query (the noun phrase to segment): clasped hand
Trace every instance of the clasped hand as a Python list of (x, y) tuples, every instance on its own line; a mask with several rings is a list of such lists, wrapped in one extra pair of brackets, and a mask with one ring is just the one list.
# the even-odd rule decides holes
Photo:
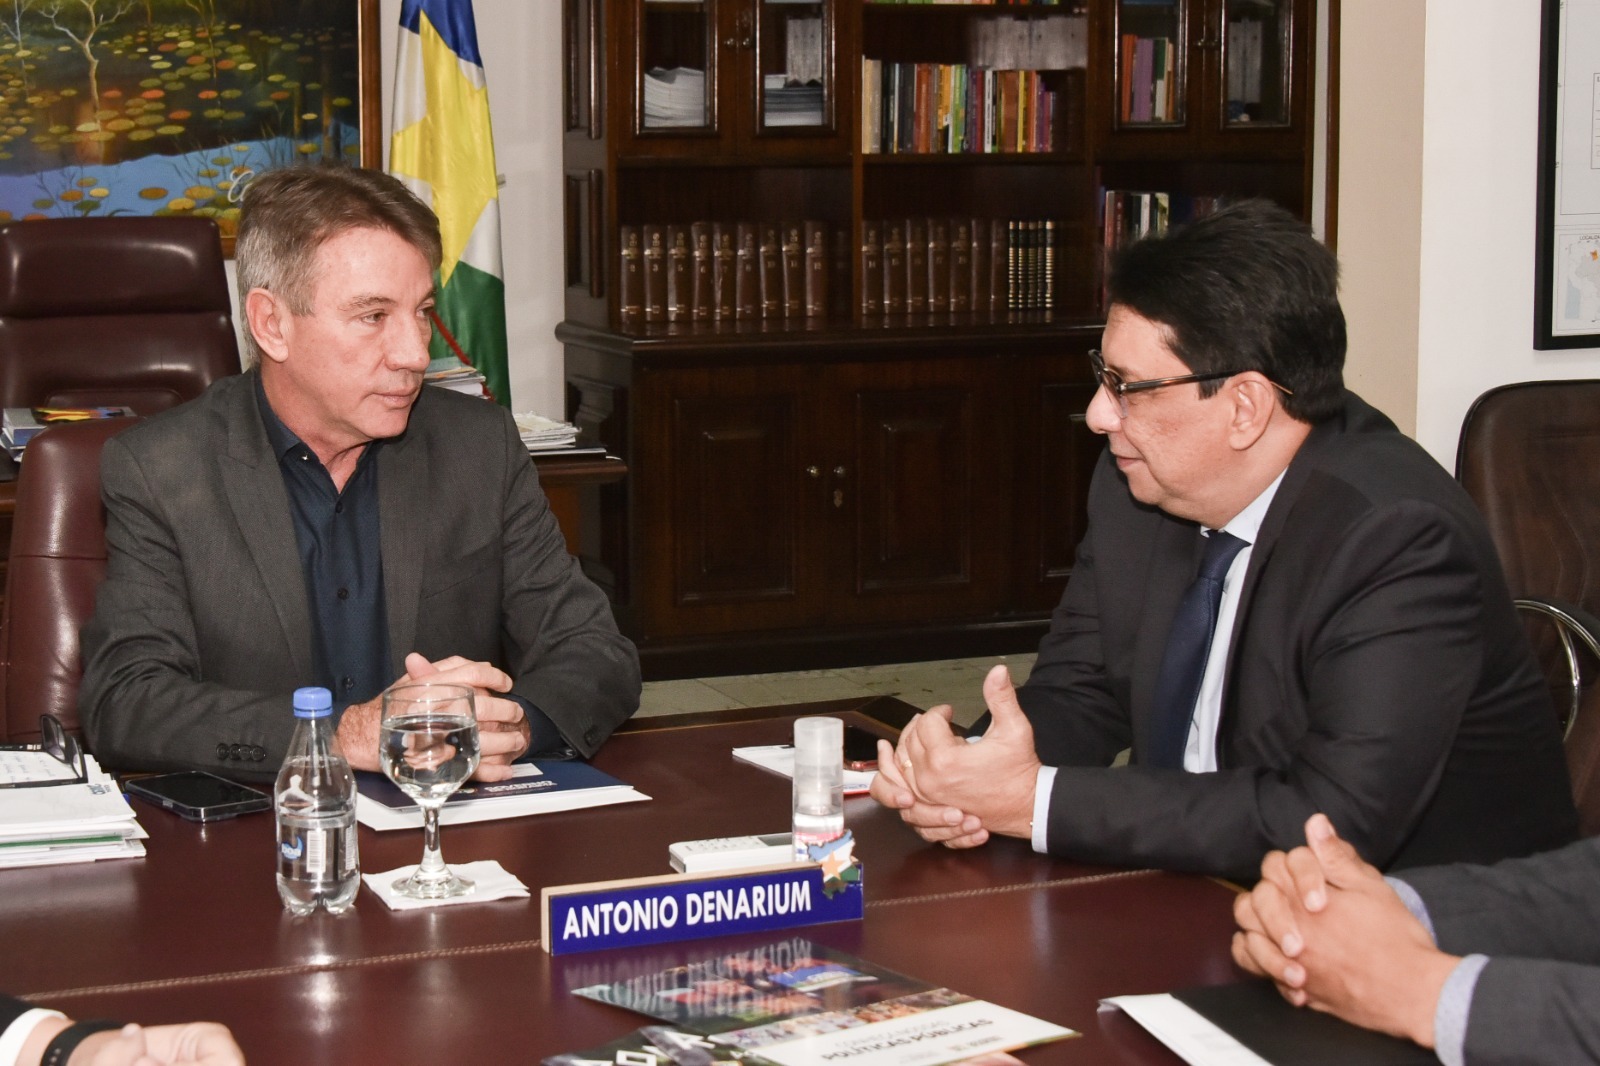
[(1241, 968), (1273, 980), (1282, 996), (1293, 1004), (1328, 1012), (1358, 1025), (1434, 1046), (1433, 1020), (1441, 988), (1459, 959), (1437, 949), (1430, 935), (1376, 868), (1364, 862), (1351, 844), (1339, 838), (1327, 816), (1316, 813), (1306, 823), (1307, 846), (1269, 853), (1262, 862), (1262, 881), (1235, 901), (1235, 917), (1241, 930), (1233, 936), (1232, 955)]
[[(473, 777), (485, 781), (505, 780), (513, 774), (510, 764), (528, 750), (532, 733), (521, 704), (497, 694), (510, 691), (513, 679), (491, 664), (453, 656), (432, 663), (422, 654), (410, 653), (405, 660), (406, 673), (390, 687), (418, 682), (461, 685), (473, 689), (475, 714), (479, 725), (480, 761)], [(340, 722), (337, 739), (352, 768), (377, 771), (382, 696), (348, 708)]]
[(951, 730), (952, 708), (943, 704), (913, 718), (902, 732), (898, 746), (879, 741), (879, 769), (870, 792), (881, 805), (900, 811), (902, 819), (924, 839), (957, 849), (984, 844), (992, 833), (1028, 838), (1031, 832), (1034, 789), (1040, 763), (1035, 753), (1031, 724), (1021, 710), (1007, 668), (999, 664), (988, 673), (982, 686), (992, 725), (979, 742), (969, 743)]

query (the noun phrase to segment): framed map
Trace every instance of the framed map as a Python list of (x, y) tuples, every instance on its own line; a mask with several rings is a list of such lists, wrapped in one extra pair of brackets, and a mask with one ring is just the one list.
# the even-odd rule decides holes
[(252, 177), (274, 167), (330, 158), (377, 166), (381, 158), (376, 0), (0, 0), (0, 220), (117, 215), (197, 215), (216, 219), (230, 247), (240, 196)]
[(1535, 282), (1535, 349), (1552, 349), (1600, 346), (1600, 0), (1544, 0), (1541, 51), (1538, 197)]

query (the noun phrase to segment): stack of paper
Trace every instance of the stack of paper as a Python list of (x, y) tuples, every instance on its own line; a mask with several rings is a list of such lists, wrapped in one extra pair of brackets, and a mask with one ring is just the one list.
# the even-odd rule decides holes
[(423, 380), (429, 385), (448, 389), (481, 398), (487, 398), (484, 376), (476, 369), (452, 357), (431, 362)]
[[(754, 746), (734, 748), (732, 752), (734, 758), (788, 778), (793, 778), (795, 757), (793, 744)], [(845, 795), (862, 794), (868, 792), (876, 775), (876, 770), (864, 771), (845, 769), (843, 773), (843, 791)]]
[[(139, 857), (146, 853), (141, 841), (147, 836), (117, 784), (91, 756), (86, 756), (88, 782), (62, 783), (48, 786), (0, 789), (0, 868), (87, 862), (110, 858)], [(0, 782), (38, 779), (38, 757), (65, 770), (65, 766), (40, 752), (0, 751)]]
[(680, 67), (671, 69), (653, 68), (646, 72), (643, 83), (644, 109), (644, 127), (649, 128), (676, 126), (698, 127), (706, 125), (706, 82), (704, 70)]
[(521, 438), (530, 453), (571, 448), (576, 444), (578, 429), (569, 423), (556, 421), (533, 413), (528, 412), (513, 415)]

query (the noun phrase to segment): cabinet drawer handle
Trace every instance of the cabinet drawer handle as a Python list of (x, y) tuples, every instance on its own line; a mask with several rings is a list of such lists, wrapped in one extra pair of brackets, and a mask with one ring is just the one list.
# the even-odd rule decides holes
[(819, 478), (821, 473), (819, 467), (814, 464), (807, 466), (804, 471), (806, 475), (814, 479)]

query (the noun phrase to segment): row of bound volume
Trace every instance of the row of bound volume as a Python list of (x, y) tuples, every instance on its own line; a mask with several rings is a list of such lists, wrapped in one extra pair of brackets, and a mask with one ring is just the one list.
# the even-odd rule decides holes
[(862, 58), (862, 152), (870, 153), (1046, 153), (1055, 149), (1056, 93), (1048, 89), (1037, 70), (987, 69), (961, 64), (897, 62)]
[[(847, 266), (847, 235), (818, 220), (725, 223), (701, 221), (684, 224), (620, 225), (620, 310), (624, 319), (669, 322), (823, 317), (830, 313), (831, 274)], [(840, 291), (848, 288), (847, 276)]]
[(914, 313), (1054, 309), (1054, 253), (1057, 222), (1048, 219), (1020, 220), (934, 217), (866, 221), (863, 225), (860, 264), (862, 284), (861, 312), (866, 315)]

